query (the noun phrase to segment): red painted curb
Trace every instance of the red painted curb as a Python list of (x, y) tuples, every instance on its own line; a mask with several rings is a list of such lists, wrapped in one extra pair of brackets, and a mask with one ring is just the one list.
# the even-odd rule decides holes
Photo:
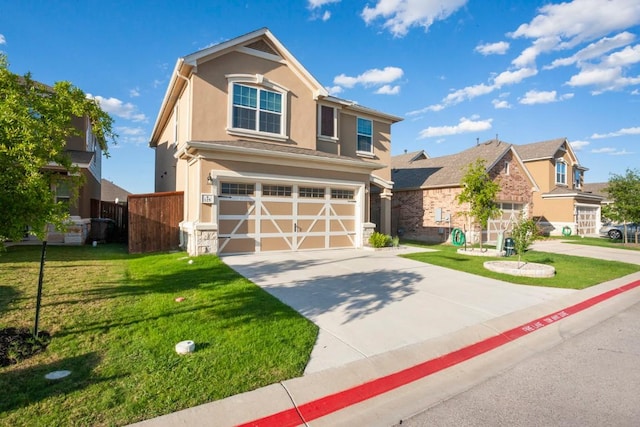
[(365, 383), (306, 403), (298, 407), (276, 413), (238, 426), (243, 427), (255, 426), (264, 427), (292, 427), (300, 425), (390, 391), (453, 366), (480, 355), (527, 335), (564, 318), (573, 315), (615, 296), (640, 286), (639, 280), (595, 296), (565, 309), (534, 320), (450, 353), (374, 380)]

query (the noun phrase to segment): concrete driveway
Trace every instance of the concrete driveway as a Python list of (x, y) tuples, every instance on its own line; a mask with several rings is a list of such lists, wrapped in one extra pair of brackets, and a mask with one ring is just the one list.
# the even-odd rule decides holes
[(289, 253), (269, 253), (223, 256), (225, 263), (318, 325), (320, 329), (318, 338), (305, 374), (339, 366), (433, 338), (439, 337), (576, 291), (570, 290), (516, 285), (459, 272), (399, 257), (396, 255), (415, 250), (409, 247), (396, 250), (373, 251), (367, 250), (331, 250)]

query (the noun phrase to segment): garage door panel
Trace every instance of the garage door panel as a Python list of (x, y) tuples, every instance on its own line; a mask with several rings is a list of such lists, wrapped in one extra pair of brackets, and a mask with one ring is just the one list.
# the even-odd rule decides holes
[(289, 200), (285, 202), (263, 202), (261, 213), (263, 215), (293, 215), (293, 206), (291, 200)]
[(353, 204), (333, 204), (332, 207), (333, 212), (338, 216), (353, 216), (355, 213), (355, 205)]
[(290, 218), (286, 219), (266, 220), (260, 220), (260, 227), (261, 233), (277, 233), (281, 232), (285, 233), (289, 233), (293, 232), (293, 223)]
[(351, 236), (344, 235), (338, 236), (330, 236), (329, 241), (330, 239), (330, 246), (333, 248), (338, 248), (353, 247), (355, 242), (349, 237)]
[(347, 219), (343, 219), (341, 220), (331, 220), (330, 223), (330, 230), (331, 232), (342, 231), (348, 231), (355, 230), (355, 221), (353, 220)]
[(243, 215), (247, 213), (255, 203), (252, 201), (238, 201), (225, 199), (221, 199), (220, 204), (220, 215)]
[(256, 243), (255, 239), (251, 238), (242, 238), (236, 237), (232, 239), (224, 238), (219, 238), (219, 251), (222, 253), (250, 253), (255, 252), (256, 248)]
[(325, 236), (305, 236), (299, 243), (298, 249), (302, 250), (317, 249), (325, 249)]
[(303, 216), (308, 215), (318, 215), (322, 212), (324, 207), (324, 203), (317, 203), (299, 202), (298, 205), (298, 214)]
[(219, 221), (219, 233), (224, 235), (233, 233), (236, 234), (251, 234), (255, 233), (255, 224), (253, 220), (244, 220), (244, 221), (236, 219), (225, 219)]
[(272, 237), (268, 237), (262, 236), (260, 242), (262, 251), (286, 251), (292, 249), (290, 238), (289, 239), (282, 236)]

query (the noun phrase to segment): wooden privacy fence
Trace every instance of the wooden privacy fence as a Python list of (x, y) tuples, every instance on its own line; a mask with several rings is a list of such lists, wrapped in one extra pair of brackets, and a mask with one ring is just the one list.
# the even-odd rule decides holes
[(102, 201), (94, 199), (91, 199), (91, 209), (92, 227), (101, 225), (97, 222), (94, 225), (94, 219), (109, 219), (113, 220), (112, 225), (108, 227), (108, 232), (106, 236), (106, 241), (126, 242), (128, 231), (128, 207), (126, 202), (117, 203), (108, 201)]
[(167, 192), (136, 195), (128, 195), (128, 253), (142, 253), (174, 250), (179, 248), (180, 240), (179, 224), (183, 219), (183, 192)]

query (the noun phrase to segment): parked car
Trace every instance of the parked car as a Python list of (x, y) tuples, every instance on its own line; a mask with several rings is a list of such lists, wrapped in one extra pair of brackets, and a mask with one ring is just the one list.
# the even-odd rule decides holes
[[(602, 227), (599, 231), (599, 236), (605, 238), (609, 238), (615, 240), (622, 239), (625, 228), (625, 224), (616, 224), (610, 223), (602, 226)], [(634, 241), (636, 232), (639, 231), (638, 228), (639, 224), (634, 223), (630, 223), (626, 225), (627, 238)]]

